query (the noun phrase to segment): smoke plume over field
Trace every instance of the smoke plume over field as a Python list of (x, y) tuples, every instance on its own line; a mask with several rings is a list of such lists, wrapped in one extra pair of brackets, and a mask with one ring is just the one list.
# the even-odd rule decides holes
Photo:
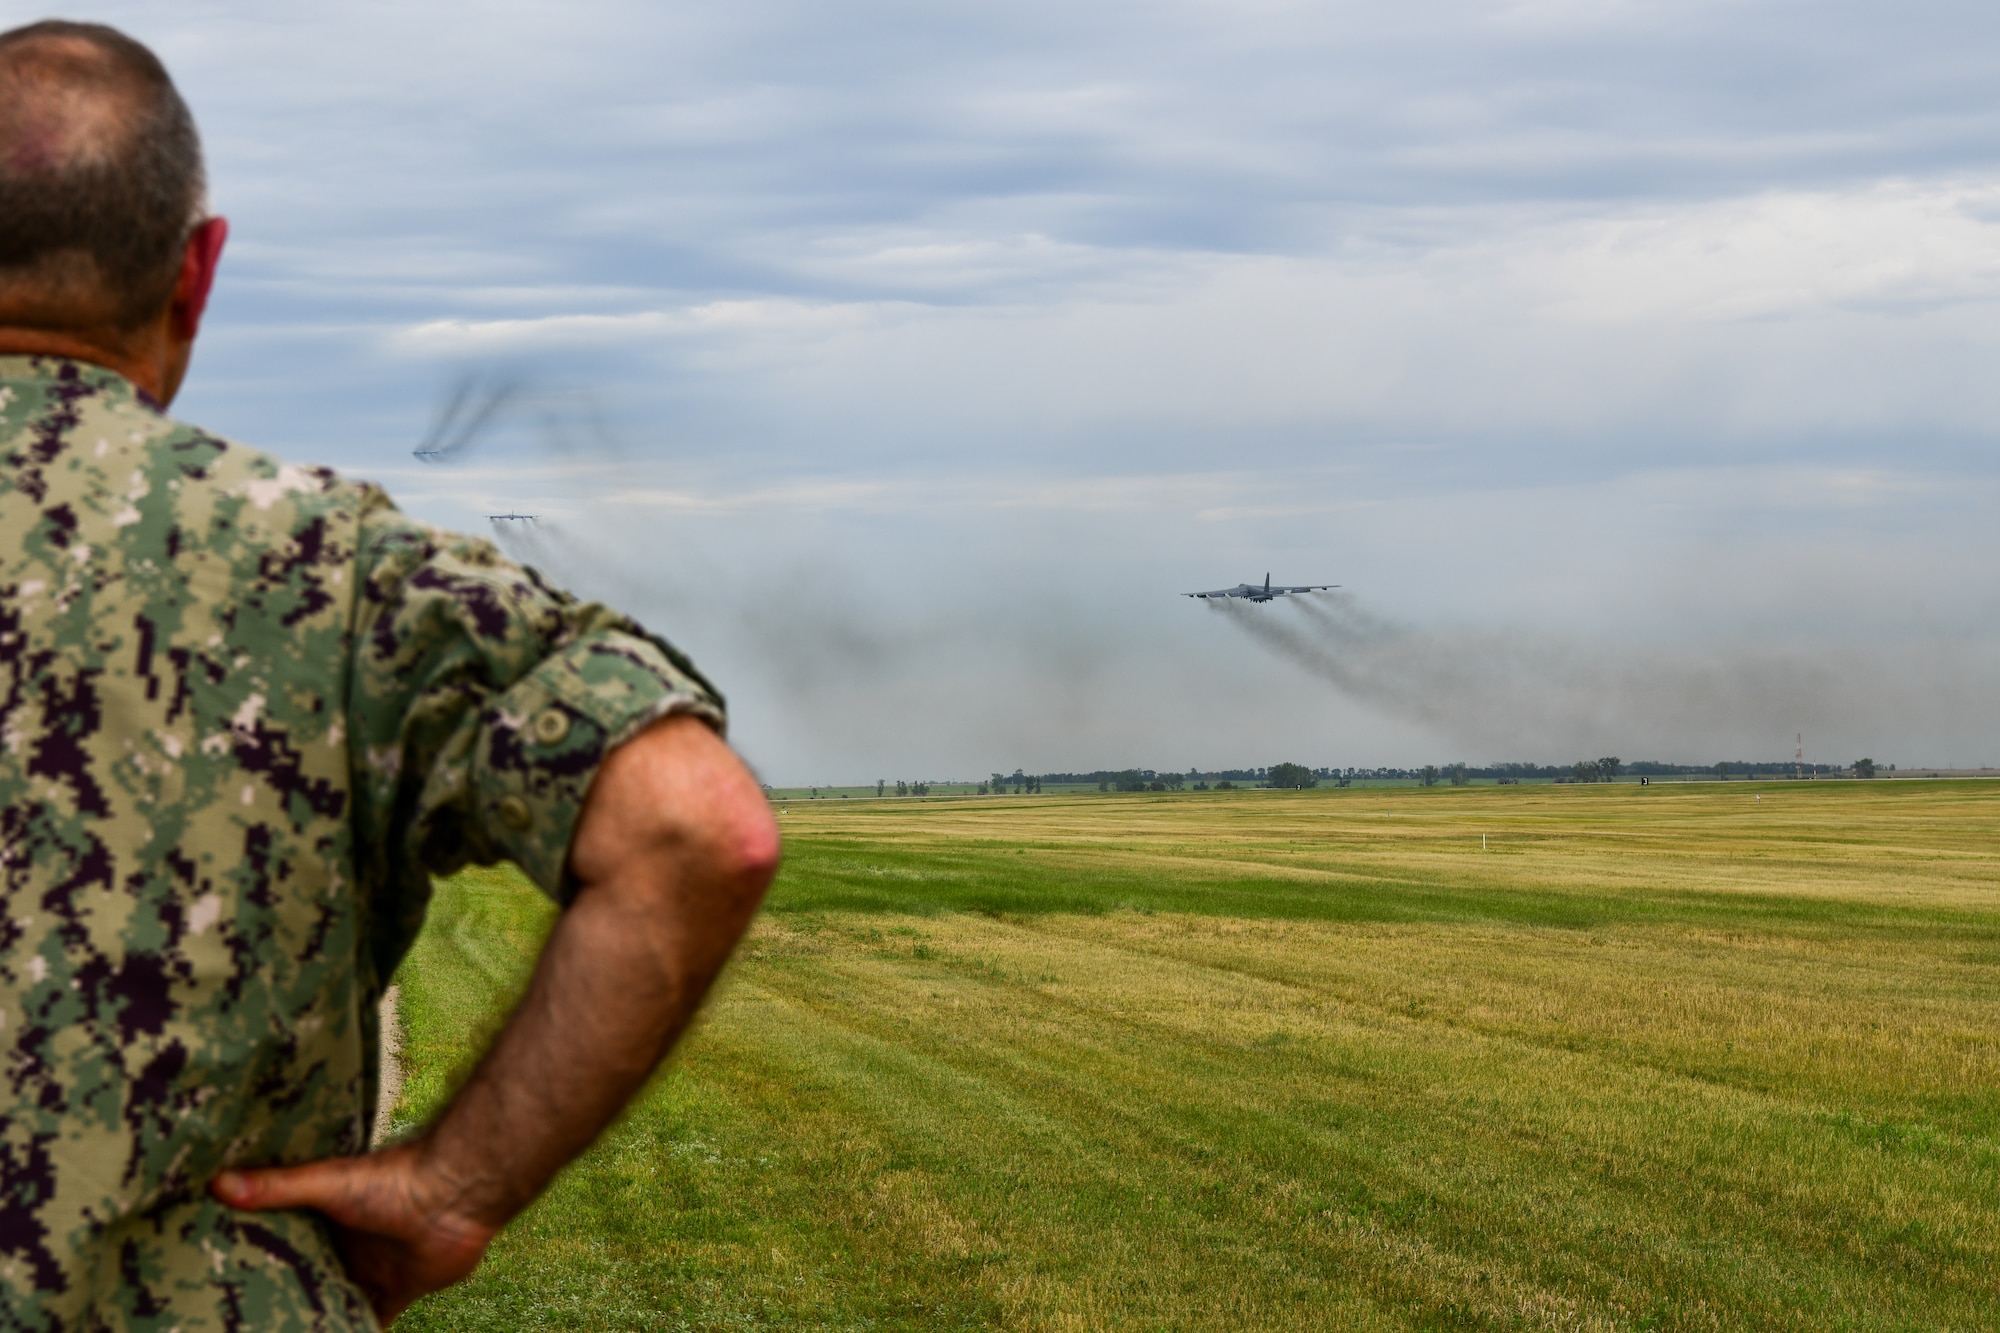
[(1544, 631), (1422, 628), (1398, 622), (1370, 609), (1349, 592), (1288, 597), (1262, 606), (1234, 599), (1204, 603), (1257, 643), (1359, 703), (1417, 722), (1484, 758), (1528, 756), (1543, 760), (1594, 753), (1593, 746), (1622, 746), (1622, 753), (1690, 759), (1703, 744), (1719, 757), (1741, 751), (1741, 738), (1762, 737), (1772, 759), (1785, 753), (1770, 742), (1788, 719), (1824, 746), (1831, 733), (1843, 741), (1858, 718), (1891, 734), (1936, 736), (1956, 716), (1989, 716), (2000, 695), (1990, 670), (1992, 653), (1967, 644), (1844, 646), (1815, 653), (1768, 644), (1621, 645)]
[[(1929, 577), (1922, 565), (1867, 567), (1832, 556), (1787, 564), (1765, 549), (1621, 561), (1612, 542), (1589, 562), (1537, 559), (1537, 532), (1481, 533), (1472, 515), (1430, 517), (1523, 557), (1503, 571), (1414, 558), (1398, 546), (1398, 514), (1332, 509), (1342, 540), (1324, 551), (1315, 537), (1272, 554), (1259, 534), (1210, 518), (1219, 499), (1308, 494), (1323, 481), (1272, 482), (1225, 473), (1146, 482), (929, 477), (831, 482), (797, 470), (745, 475), (634, 444), (607, 425), (604, 396), (492, 374), (451, 388), (426, 437), (441, 443), (415, 474), (444, 484), (428, 499), (475, 512), (442, 518), (466, 526), (504, 510), (538, 517), (487, 523), (504, 549), (581, 592), (627, 608), (690, 652), (731, 698), (734, 739), (777, 781), (873, 780), (1106, 767), (1229, 767), (1289, 760), (1355, 766), (1516, 759), (1557, 762), (1606, 753), (1688, 762), (1788, 755), (1796, 732), (1820, 760), (1976, 764), (1989, 759), (1977, 722), (2000, 714), (2000, 672), (1979, 600), (1932, 614), (1897, 586)], [(1332, 579), (1366, 588), (1271, 602), (1187, 601), (1176, 593), (1257, 575), (1274, 562), (1285, 579)], [(1603, 508), (1630, 516), (1633, 500), (1607, 491)]]
[[(1110, 767), (1215, 768), (1290, 760), (1360, 766), (1463, 760), (1560, 762), (1606, 753), (1683, 762), (1789, 755), (1797, 732), (1818, 760), (1980, 764), (1993, 757), (1980, 722), (2000, 714), (2000, 655), (1982, 628), (1990, 601), (1927, 602), (1900, 589), (1930, 577), (1923, 565), (1780, 559), (1766, 546), (1704, 557), (1687, 546), (1622, 562), (1613, 543), (1587, 561), (1539, 559), (1536, 533), (1467, 533), (1521, 555), (1510, 568), (1469, 568), (1402, 552), (1392, 516), (1340, 511), (1334, 555), (1304, 545), (1285, 560), (1189, 508), (1266, 485), (1227, 473), (1156, 482), (911, 478), (831, 483), (807, 473), (749, 478), (630, 444), (606, 425), (601, 396), (491, 375), (450, 391), (428, 437), (445, 442), (418, 472), (447, 484), (433, 498), (536, 517), (487, 524), (504, 549), (578, 591), (628, 609), (691, 653), (731, 698), (734, 738), (775, 780), (863, 781)], [(1260, 574), (1273, 562), (1290, 578), (1333, 578), (1368, 588), (1250, 603), (1184, 600), (1176, 593)], [(1182, 549), (1190, 532), (1224, 545)], [(1613, 491), (1606, 508), (1635, 508)]]

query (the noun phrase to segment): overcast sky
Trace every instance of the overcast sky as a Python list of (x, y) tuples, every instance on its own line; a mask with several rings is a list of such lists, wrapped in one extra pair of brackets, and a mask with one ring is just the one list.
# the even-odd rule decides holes
[[(1991, 5), (1562, 0), (1517, 3), (670, 4), (116, 4), (92, 11), (157, 47), (197, 112), (233, 241), (182, 414), (245, 441), (384, 481), (419, 517), (482, 531), (504, 509), (543, 515), (501, 540), (585, 591), (626, 604), (697, 656), (731, 697), (736, 740), (774, 781), (850, 781), (1065, 769), (1658, 757), (1696, 762), (1789, 755), (1921, 764), (2000, 762), (1997, 431), (2000, 411), (2000, 12)], [(519, 387), (492, 430), (447, 464), (409, 454), (465, 375)], [(1330, 611), (1272, 605), (1255, 624), (1173, 595), (1266, 574), (1346, 585)]]

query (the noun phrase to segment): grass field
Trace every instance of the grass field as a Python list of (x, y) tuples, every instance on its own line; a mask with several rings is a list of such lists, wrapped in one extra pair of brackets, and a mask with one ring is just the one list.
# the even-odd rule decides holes
[[(2000, 788), (1971, 782), (1404, 789), (790, 805), (784, 877), (700, 1030), (640, 1105), (501, 1239), (479, 1275), (405, 1316), (413, 1329), (1994, 1329), (2000, 1312)], [(517, 877), (489, 871), (447, 882), (402, 980), (409, 1067), (401, 1118), (424, 1118), (522, 978), (550, 912)]]

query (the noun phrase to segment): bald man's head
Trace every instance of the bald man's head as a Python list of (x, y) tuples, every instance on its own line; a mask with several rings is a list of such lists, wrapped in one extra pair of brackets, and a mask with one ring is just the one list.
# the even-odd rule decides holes
[(0, 323), (57, 330), (136, 329), (159, 315), (172, 297), (183, 247), (203, 205), (204, 183), (200, 146), (191, 115), (159, 61), (142, 45), (102, 25), (47, 21), (0, 34)]

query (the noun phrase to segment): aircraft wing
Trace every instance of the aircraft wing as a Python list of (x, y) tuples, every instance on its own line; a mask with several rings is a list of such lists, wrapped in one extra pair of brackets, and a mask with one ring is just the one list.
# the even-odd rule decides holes
[(1193, 598), (1238, 598), (1259, 601), (1282, 595), (1332, 589), (1341, 585), (1309, 585), (1291, 586), (1240, 584), (1233, 588), (1185, 593), (1181, 595)]

